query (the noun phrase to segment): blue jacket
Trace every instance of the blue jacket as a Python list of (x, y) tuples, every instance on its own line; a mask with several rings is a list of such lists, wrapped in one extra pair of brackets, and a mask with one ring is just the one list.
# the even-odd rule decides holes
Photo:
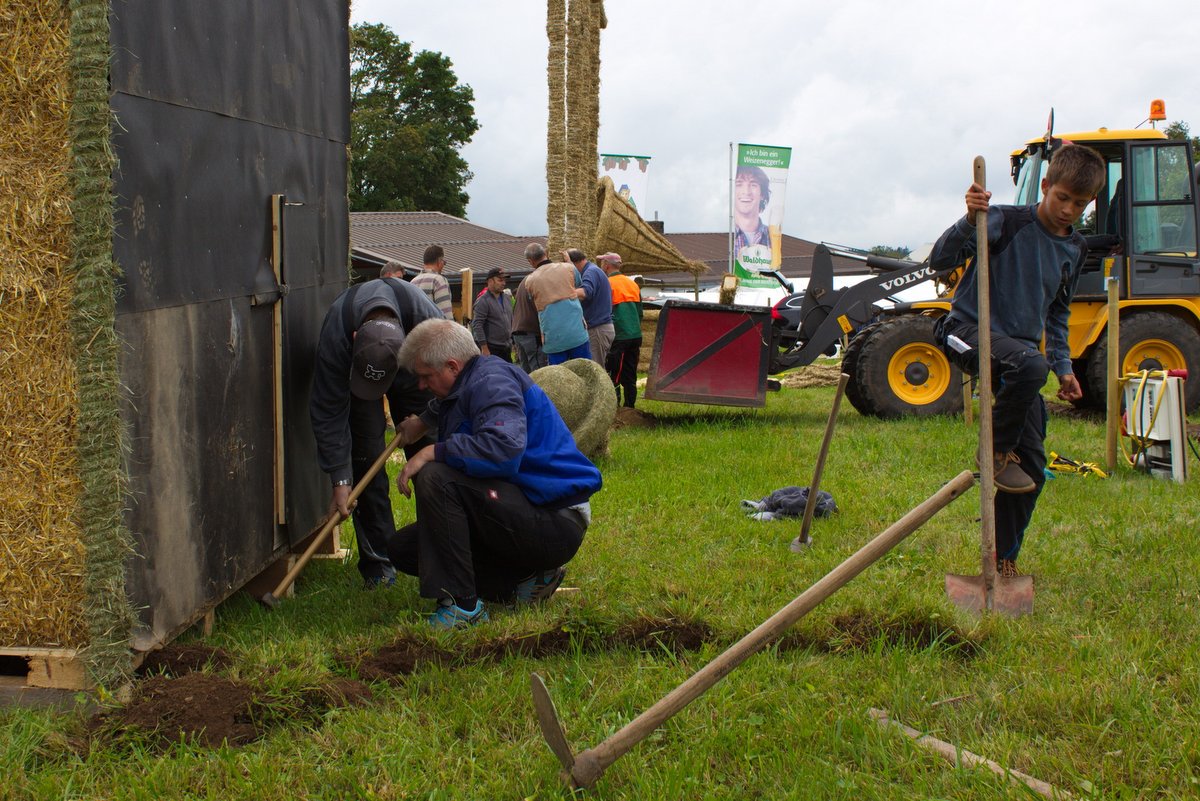
[(581, 275), (580, 282), (585, 291), (585, 297), (581, 302), (587, 328), (591, 328), (612, 322), (612, 299), (611, 286), (605, 272), (592, 262), (588, 261)]
[[(1086, 254), (1086, 241), (1077, 231), (1063, 237), (1053, 234), (1042, 225), (1037, 216), (1037, 206), (999, 206), (989, 206), (988, 219), (991, 325), (992, 331), (1024, 342), (1034, 349), (1038, 348), (1044, 332), (1046, 358), (1057, 376), (1073, 373), (1068, 342), (1068, 321), (1071, 303)], [(930, 260), (934, 269), (943, 269), (975, 255), (976, 231), (964, 216), (948, 229), (934, 246)], [(977, 287), (975, 265), (973, 259), (955, 290), (951, 315), (965, 322), (976, 323), (978, 319)]]
[(436, 421), (437, 441), (433, 458), (475, 478), (501, 478), (520, 487), (532, 504), (553, 508), (563, 508), (584, 502), (602, 487), (601, 472), (579, 451), (570, 432), (549, 397), (519, 367), (494, 356), (480, 356), (469, 360), (446, 398), (432, 400), (422, 420), (432, 428)]

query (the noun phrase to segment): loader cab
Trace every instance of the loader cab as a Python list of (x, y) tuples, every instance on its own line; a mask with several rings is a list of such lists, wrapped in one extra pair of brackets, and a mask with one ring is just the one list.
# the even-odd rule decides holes
[[(1099, 131), (1065, 134), (1062, 139), (1094, 148), (1107, 163), (1106, 183), (1077, 228), (1088, 239), (1089, 251), (1076, 293), (1076, 301), (1105, 300), (1104, 266), (1110, 257), (1119, 280), (1121, 299), (1189, 296), (1200, 295), (1200, 259), (1197, 254), (1197, 176), (1187, 141), (1167, 139), (1160, 130), (1141, 130)], [(1041, 184), (1049, 164), (1045, 139), (1036, 139), (1012, 156), (1017, 205), (1037, 203), (1041, 198)]]

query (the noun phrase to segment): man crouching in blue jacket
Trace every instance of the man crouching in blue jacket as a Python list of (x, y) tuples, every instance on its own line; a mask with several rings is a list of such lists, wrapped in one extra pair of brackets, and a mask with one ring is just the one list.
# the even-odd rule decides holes
[(408, 443), (436, 430), (436, 441), (410, 457), (396, 480), (398, 489), (407, 497), (416, 489), (416, 522), (400, 529), (389, 543), (389, 557), (398, 570), (419, 577), (420, 595), (438, 601), (429, 623), (438, 628), (456, 628), (488, 620), (482, 601), (537, 603), (551, 597), (565, 576), (565, 564), (577, 553), (591, 519), (589, 497), (601, 488), (601, 472), (577, 449), (572, 435), (548, 396), (520, 368), (497, 357), (481, 355), (469, 330), (450, 320), (426, 320), (407, 334), (398, 359), (434, 397), (425, 413), (402, 420), (398, 434)]

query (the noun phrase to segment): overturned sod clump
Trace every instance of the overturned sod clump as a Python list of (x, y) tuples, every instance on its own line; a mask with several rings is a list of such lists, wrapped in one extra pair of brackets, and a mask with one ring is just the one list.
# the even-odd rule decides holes
[(706, 622), (671, 618), (644, 617), (623, 623), (610, 630), (595, 626), (564, 623), (542, 631), (501, 637), (477, 643), (462, 651), (454, 651), (427, 639), (406, 635), (373, 652), (354, 655), (344, 655), (338, 660), (364, 680), (396, 682), (426, 666), (435, 665), (455, 668), (478, 663), (499, 661), (509, 657), (545, 658), (569, 652), (573, 649), (590, 652), (630, 649), (642, 651), (652, 656), (661, 656), (664, 651), (676, 655), (697, 650), (714, 639), (712, 628)]

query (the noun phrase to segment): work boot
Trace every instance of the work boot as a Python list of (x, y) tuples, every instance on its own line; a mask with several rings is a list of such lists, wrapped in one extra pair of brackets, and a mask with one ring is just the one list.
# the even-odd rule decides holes
[[(1023, 494), (1035, 491), (1038, 485), (1019, 467), (1020, 461), (1019, 457), (1013, 452), (998, 452), (993, 454), (994, 472), (994, 483), (997, 490), (1014, 494)], [(978, 466), (980, 461), (978, 453), (976, 460)]]
[(1003, 578), (1014, 578), (1021, 575), (1017, 568), (1014, 560), (1000, 559), (997, 562), (997, 574)]

